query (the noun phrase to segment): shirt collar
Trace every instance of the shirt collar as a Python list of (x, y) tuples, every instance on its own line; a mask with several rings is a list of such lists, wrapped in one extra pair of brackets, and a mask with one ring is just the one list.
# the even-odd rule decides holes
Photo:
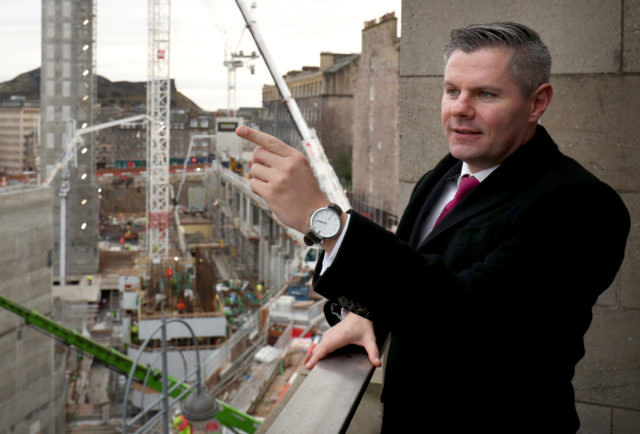
[(457, 181), (459, 183), (460, 179), (465, 175), (469, 175), (474, 177), (480, 182), (484, 181), (493, 171), (499, 167), (499, 165), (494, 166), (477, 172), (476, 173), (472, 173), (467, 163), (463, 161), (461, 171)]

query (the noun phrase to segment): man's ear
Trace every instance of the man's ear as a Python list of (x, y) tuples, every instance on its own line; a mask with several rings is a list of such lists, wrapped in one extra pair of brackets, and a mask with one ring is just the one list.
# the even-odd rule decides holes
[(553, 90), (552, 86), (548, 83), (544, 83), (537, 88), (531, 97), (530, 101), (530, 105), (529, 120), (532, 122), (537, 122), (544, 112), (550, 103), (553, 95)]

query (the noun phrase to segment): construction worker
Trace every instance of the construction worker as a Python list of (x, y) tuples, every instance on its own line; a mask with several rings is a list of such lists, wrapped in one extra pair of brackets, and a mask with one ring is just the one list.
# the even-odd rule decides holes
[(186, 310), (186, 306), (185, 302), (181, 299), (180, 299), (177, 304), (176, 306), (179, 312), (180, 313), (184, 313)]
[(137, 344), (138, 342), (138, 325), (136, 321), (134, 321), (131, 326), (130, 331), (131, 329), (131, 339), (133, 343)]
[(172, 428), (177, 429), (180, 434), (191, 434), (191, 426), (185, 417), (181, 414), (178, 415), (173, 418)]
[(221, 425), (218, 421), (214, 419), (206, 424), (206, 428), (205, 428), (208, 434), (219, 433), (221, 432)]

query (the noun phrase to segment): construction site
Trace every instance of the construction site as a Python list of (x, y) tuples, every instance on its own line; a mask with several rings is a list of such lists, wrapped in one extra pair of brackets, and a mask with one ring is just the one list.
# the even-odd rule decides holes
[[(401, 38), (394, 13), (386, 13), (353, 30), (363, 39), (361, 53), (320, 52), (319, 64), (281, 74), (246, 0), (235, 1), (251, 45), (217, 60), (227, 68), (227, 108), (207, 113), (178, 91), (169, 67), (172, 56), (170, 0), (147, 0), (146, 82), (112, 82), (96, 74), (97, 0), (41, 0), (41, 67), (17, 76), (31, 87), (15, 95), (0, 84), (0, 343), (2, 374), (0, 386), (0, 433), (275, 433), (316, 432), (358, 434), (380, 431), (382, 378), (361, 350), (336, 352), (307, 372), (303, 363), (328, 327), (323, 311), (325, 300), (314, 291), (311, 277), (321, 250), (304, 245), (302, 234), (285, 227), (249, 186), (252, 145), (235, 136), (237, 126), (257, 127), (304, 152), (325, 195), (344, 210), (352, 209), (392, 232), (424, 170), (437, 164), (447, 150), (441, 126), (442, 48), (450, 29), (481, 21), (516, 20), (534, 25), (553, 52), (554, 101), (543, 120), (561, 150), (618, 191), (628, 208), (633, 222), (624, 262), (613, 284), (595, 301), (591, 325), (584, 339), (586, 353), (577, 365), (572, 382), (581, 434), (632, 434), (640, 428), (640, 346), (639, 240), (640, 190), (636, 125), (639, 106), (640, 43), (638, 2), (544, 2), (533, 8), (523, 1), (508, 5), (480, 0), (463, 11), (453, 2), (404, 0)], [(265, 63), (274, 82), (263, 86), (260, 116), (235, 108), (236, 70), (252, 70), (259, 61)], [(430, 297), (392, 286), (389, 290), (390, 308)], [(429, 429), (430, 391), (419, 390), (426, 413), (410, 416)], [(420, 352), (434, 350), (427, 342), (419, 342)], [(287, 17), (305, 14), (302, 6)], [(412, 374), (425, 375), (419, 365)], [(551, 294), (545, 304), (558, 302)]]
[[(11, 360), (3, 359), (10, 374), (3, 379), (0, 415), (12, 432), (184, 432), (198, 421), (207, 432), (255, 432), (285, 391), (311, 349), (313, 339), (327, 327), (322, 311), (323, 299), (313, 291), (309, 280), (320, 250), (304, 245), (301, 235), (281, 225), (262, 200), (248, 187), (251, 146), (235, 136), (235, 128), (249, 121), (240, 116), (218, 116), (209, 135), (192, 135), (183, 165), (171, 164), (169, 157), (171, 135), (168, 21), (169, 1), (149, 1), (149, 72), (146, 113), (96, 124), (93, 102), (96, 94), (94, 1), (43, 1), (43, 44), (41, 107), (60, 107), (42, 111), (39, 136), (41, 140), (36, 174), (14, 179), (0, 190), (0, 221), (7, 248), (3, 250), (3, 269), (6, 279), (0, 303), (7, 311), (0, 316), (4, 352), (16, 355)], [(94, 149), (100, 145), (98, 132), (114, 128), (132, 128), (146, 138), (146, 160), (142, 166), (96, 169)], [(298, 127), (317, 156), (315, 165), (327, 187), (343, 194), (312, 130), (308, 129), (297, 110)], [(214, 407), (205, 415), (189, 415), (188, 402), (202, 398)], [(196, 154), (197, 138), (215, 142), (214, 156), (203, 159)], [(249, 24), (247, 5), (237, 2)], [(76, 55), (55, 56), (58, 50), (69, 50)], [(225, 63), (230, 72), (244, 63)], [(254, 53), (246, 59), (253, 62), (258, 56)], [(59, 79), (68, 85), (57, 87)]]
[[(243, 175), (220, 166), (176, 175), (190, 194), (173, 206), (169, 231), (169, 257), (153, 264), (143, 247), (145, 235), (145, 212), (139, 184), (144, 184), (144, 175), (99, 176), (98, 182), (101, 198), (100, 218), (99, 271), (91, 275), (68, 275), (65, 281), (56, 280), (50, 294), (45, 291), (38, 297), (22, 289), (3, 294), (2, 305), (47, 334), (34, 333), (33, 340), (15, 339), (15, 353), (20, 354), (24, 344), (39, 342), (39, 352), (49, 348), (56, 361), (56, 371), (34, 370), (32, 376), (53, 374), (60, 389), (57, 401), (64, 407), (66, 429), (70, 432), (94, 432), (92, 426), (99, 425), (100, 432), (119, 432), (124, 407), (128, 405), (129, 417), (155, 402), (162, 392), (150, 386), (153, 374), (130, 386), (128, 403), (124, 401), (127, 372), (120, 363), (99, 354), (109, 348), (117, 351), (130, 361), (134, 359), (149, 372), (159, 369), (163, 346), (159, 332), (163, 317), (186, 322), (195, 334), (181, 324), (168, 324), (164, 353), (167, 357), (167, 373), (180, 380), (201, 364), (201, 380), (214, 396), (228, 404), (234, 415), (243, 414), (257, 427), (285, 390), (291, 377), (302, 365), (313, 339), (324, 327), (321, 297), (314, 294), (309, 282), (318, 250), (305, 250), (305, 257), (288, 257), (297, 242), (245, 193), (247, 181)], [(22, 219), (22, 228), (30, 227), (31, 249), (52, 254), (52, 240), (43, 229), (42, 215), (50, 215), (51, 198), (45, 188), (25, 186), (3, 189), (3, 207), (34, 218), (30, 226), (26, 217)], [(43, 288), (47, 270), (51, 270), (50, 257), (40, 259), (40, 268), (30, 268), (34, 288)], [(17, 229), (8, 223), (12, 216), (5, 212), (1, 221), (7, 236), (18, 237)], [(12, 331), (16, 336), (32, 332), (20, 325)], [(21, 322), (5, 315), (3, 319), (14, 326)], [(238, 212), (237, 199), (245, 204), (242, 215)], [(211, 203), (207, 210), (197, 209), (204, 201)], [(50, 316), (34, 319), (36, 311)], [(15, 270), (17, 281), (26, 270)], [(148, 419), (142, 419), (136, 427), (141, 428)], [(157, 423), (146, 428), (155, 433)], [(79, 334), (86, 342), (78, 344)]]

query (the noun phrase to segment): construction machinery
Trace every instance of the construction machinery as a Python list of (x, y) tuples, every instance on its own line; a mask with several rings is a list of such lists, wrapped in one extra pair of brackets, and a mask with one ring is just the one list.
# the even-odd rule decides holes
[(268, 50), (256, 23), (251, 17), (244, 0), (235, 0), (240, 10), (247, 26), (274, 81), (289, 112), (301, 138), (301, 143), (304, 150), (321, 188), (332, 202), (337, 203), (344, 211), (350, 208), (349, 200), (325, 154), (323, 147), (315, 131), (308, 126), (303, 116), (285, 81), (279, 72)]
[(58, 193), (60, 197), (60, 219), (59, 268), (60, 281), (64, 283), (66, 280), (66, 223), (67, 195), (71, 188), (70, 181), (70, 164), (75, 163), (77, 158), (78, 151), (85, 153), (87, 149), (84, 145), (83, 136), (90, 134), (103, 129), (117, 126), (128, 125), (144, 122), (153, 121), (148, 115), (138, 115), (91, 126), (83, 125), (82, 128), (69, 131), (70, 138), (61, 155), (56, 163), (48, 173), (41, 185), (49, 186), (58, 174), (61, 172), (61, 181)]
[[(27, 324), (59, 340), (64, 344), (89, 355), (109, 368), (121, 374), (128, 375), (135, 362), (131, 359), (113, 348), (107, 347), (83, 335), (76, 330), (67, 328), (60, 324), (33, 310), (0, 296), (0, 306), (23, 318)], [(261, 422), (254, 418), (218, 400), (220, 411), (214, 416), (220, 423), (228, 427), (240, 429), (247, 433), (254, 433), (259, 426)], [(137, 363), (133, 375), (134, 379), (160, 392), (163, 390), (162, 379), (162, 371)], [(189, 385), (168, 375), (167, 377), (170, 396), (175, 398), (180, 397), (184, 399), (189, 395), (190, 389)]]
[(147, 236), (147, 249), (152, 262), (156, 264), (169, 255), (170, 209), (170, 192), (171, 188), (169, 167), (171, 86), (170, 71), (170, 0), (148, 0), (148, 50), (147, 115), (153, 120), (147, 129), (147, 186), (146, 190)]

